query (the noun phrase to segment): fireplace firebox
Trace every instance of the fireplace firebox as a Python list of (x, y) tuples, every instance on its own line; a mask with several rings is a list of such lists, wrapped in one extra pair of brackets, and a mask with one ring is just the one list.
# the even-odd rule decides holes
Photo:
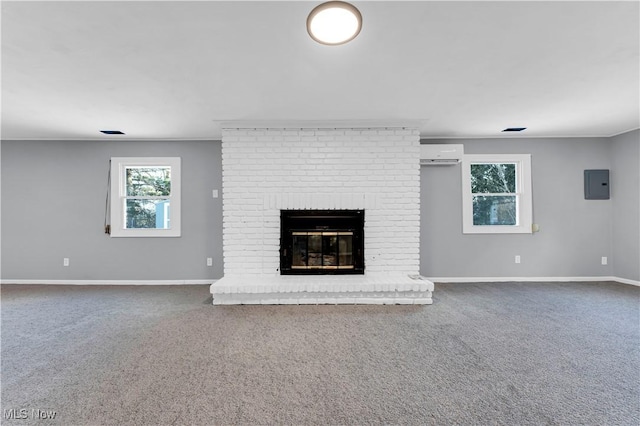
[(281, 210), (281, 221), (280, 270), (282, 275), (295, 274), (364, 274), (364, 210)]

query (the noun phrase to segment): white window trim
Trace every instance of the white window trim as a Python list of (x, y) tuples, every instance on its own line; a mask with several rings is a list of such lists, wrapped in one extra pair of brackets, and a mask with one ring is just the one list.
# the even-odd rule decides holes
[[(111, 192), (111, 237), (181, 237), (181, 157), (111, 157), (111, 175), (112, 179)], [(169, 197), (171, 209), (170, 229), (125, 229), (125, 198), (126, 192), (125, 171), (126, 167), (137, 167), (151, 166), (171, 166), (171, 193)]]
[[(518, 233), (532, 233), (532, 196), (531, 173), (531, 154), (469, 154), (463, 156), (462, 165), (462, 186), (463, 234), (495, 234)], [(518, 197), (517, 212), (518, 221), (516, 225), (473, 225), (473, 195), (471, 191), (471, 165), (479, 163), (516, 163), (516, 193)]]

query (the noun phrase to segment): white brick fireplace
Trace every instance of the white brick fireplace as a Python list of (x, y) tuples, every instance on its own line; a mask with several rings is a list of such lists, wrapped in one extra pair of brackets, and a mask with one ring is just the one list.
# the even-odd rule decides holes
[[(378, 128), (223, 128), (222, 148), (223, 192), (223, 231), (224, 277), (210, 286), (214, 304), (306, 304), (327, 303), (430, 304), (433, 284), (419, 276), (420, 176), (419, 154), (419, 134), (416, 128)], [(280, 210), (364, 210), (364, 275), (280, 275)]]

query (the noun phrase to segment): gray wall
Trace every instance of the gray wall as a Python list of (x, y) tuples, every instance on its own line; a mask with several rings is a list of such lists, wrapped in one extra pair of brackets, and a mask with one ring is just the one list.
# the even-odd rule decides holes
[[(165, 141), (143, 142), (121, 141), (94, 142), (80, 141), (2, 141), (1, 149), (2, 199), (2, 243), (1, 279), (102, 280), (196, 280), (222, 277), (222, 198), (212, 198), (212, 189), (221, 190), (221, 144), (217, 141)], [(107, 172), (109, 159), (114, 156), (178, 156), (182, 158), (182, 238), (111, 238), (103, 232)], [(206, 257), (214, 257), (214, 267), (206, 267)], [(63, 267), (63, 257), (70, 257), (70, 267)]]
[[(532, 153), (533, 221), (540, 225), (540, 232), (532, 234), (486, 235), (463, 235), (461, 228), (461, 166), (439, 167), (421, 167), (421, 274), (430, 277), (530, 277), (617, 276), (615, 269), (621, 263), (632, 269), (635, 261), (635, 272), (620, 272), (621, 276), (637, 280), (637, 250), (629, 256), (613, 246), (614, 204), (616, 200), (626, 207), (627, 203), (618, 200), (630, 198), (636, 207), (629, 212), (619, 213), (620, 219), (626, 222), (626, 229), (638, 230), (637, 197), (637, 176), (634, 193), (633, 185), (620, 185), (617, 178), (612, 183), (612, 200), (584, 200), (583, 171), (587, 169), (611, 169), (621, 161), (611, 161), (618, 144), (628, 146), (621, 136), (618, 143), (610, 138), (557, 138), (532, 139), (522, 138), (463, 140), (426, 140), (422, 143), (463, 143), (466, 153)], [(625, 158), (624, 173), (639, 169), (638, 155), (628, 157), (622, 153)], [(609, 265), (601, 265), (601, 256), (609, 257)], [(515, 264), (514, 255), (521, 255), (522, 264)], [(616, 176), (619, 171), (612, 169), (611, 176)]]
[(612, 145), (613, 153), (612, 157), (611, 186), (613, 205), (613, 268), (617, 277), (640, 281), (640, 145), (640, 131), (635, 131), (612, 138)]
[[(88, 142), (82, 141), (1, 141), (2, 208), (1, 279), (104, 280), (185, 280), (214, 279), (222, 276), (222, 198), (212, 199), (211, 189), (221, 190), (221, 150), (219, 141)], [(496, 277), (529, 276), (536, 277), (613, 276), (640, 281), (640, 136), (638, 130), (613, 138), (437, 140), (422, 141), (432, 143), (464, 143), (466, 153), (532, 153), (532, 169), (534, 222), (540, 224), (540, 233), (507, 235), (463, 235), (461, 229), (461, 166), (421, 168), (421, 274), (433, 277)], [(179, 238), (111, 238), (103, 233), (104, 208), (108, 159), (113, 156), (181, 156), (183, 163), (183, 236)], [(607, 168), (611, 170), (611, 200), (583, 200), (583, 169)], [(214, 257), (214, 267), (206, 267), (205, 257)], [(62, 267), (63, 257), (70, 257), (71, 267)], [(601, 256), (609, 257), (609, 265), (600, 265)], [(514, 255), (521, 255), (522, 264), (514, 264)]]

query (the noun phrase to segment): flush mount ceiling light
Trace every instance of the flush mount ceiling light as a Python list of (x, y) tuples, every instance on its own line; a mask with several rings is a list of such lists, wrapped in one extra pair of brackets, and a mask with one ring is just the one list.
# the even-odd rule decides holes
[(358, 9), (352, 5), (348, 3), (340, 1), (329, 1), (314, 8), (309, 15), (307, 19), (307, 30), (310, 36), (319, 43), (327, 45), (338, 45), (346, 43), (354, 39), (360, 32), (362, 25), (362, 17)]

